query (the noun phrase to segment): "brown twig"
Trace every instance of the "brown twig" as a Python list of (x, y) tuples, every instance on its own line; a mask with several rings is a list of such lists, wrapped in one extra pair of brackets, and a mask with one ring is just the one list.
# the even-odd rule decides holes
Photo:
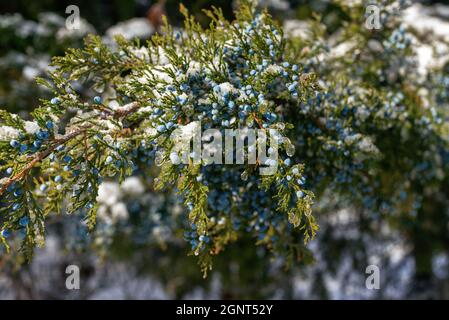
[(21, 171), (11, 178), (5, 183), (0, 187), (0, 197), (7, 190), (10, 185), (17, 181), (22, 179), (36, 164), (40, 162), (48, 156), (57, 148), (65, 143), (70, 140), (87, 131), (91, 127), (85, 127), (69, 134), (61, 138), (55, 140), (51, 146), (46, 150), (38, 153)]
[(114, 111), (114, 118), (124, 118), (130, 114), (134, 113), (139, 107), (140, 106), (138, 102), (133, 102), (128, 105), (126, 105), (126, 108), (118, 109)]
[[(23, 179), (32, 169), (36, 164), (40, 162), (52, 153), (55, 149), (76, 137), (87, 132), (93, 125), (89, 125), (72, 132), (60, 138), (54, 140), (52, 144), (48, 149), (41, 152), (34, 156), (32, 160), (18, 173), (13, 177), (7, 180), (0, 188), (0, 196), (2, 196), (7, 189), (15, 182)], [(128, 108), (120, 110), (116, 110), (113, 114), (114, 118), (123, 118), (136, 111), (139, 107), (139, 103), (133, 102)]]
[(257, 117), (255, 112), (253, 112), (253, 115), (254, 119), (258, 125), (260, 129), (264, 130), (264, 129), (259, 118), (258, 120), (258, 117)]

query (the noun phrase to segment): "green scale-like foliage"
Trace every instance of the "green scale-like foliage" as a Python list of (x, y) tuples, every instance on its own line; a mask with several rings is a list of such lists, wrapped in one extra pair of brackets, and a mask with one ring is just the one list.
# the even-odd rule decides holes
[[(251, 6), (244, 5), (236, 13), (238, 18), (232, 23), (225, 20), (218, 9), (206, 12), (211, 19), (210, 28), (204, 29), (182, 8), (185, 18), (185, 27), (182, 33), (174, 32), (167, 24), (163, 35), (156, 35), (142, 48), (138, 42), (130, 42), (118, 37), (114, 48), (109, 48), (96, 36), (86, 37), (84, 49), (69, 49), (65, 56), (54, 58), (50, 81), (38, 80), (53, 92), (54, 99), (42, 101), (42, 106), (33, 111), (33, 121), (25, 121), (14, 115), (2, 110), (1, 122), (5, 137), (0, 143), (1, 170), (9, 173), (1, 181), (2, 242), (8, 246), (8, 235), (18, 233), (22, 235), (22, 249), (30, 258), (36, 243), (43, 243), (46, 217), (54, 213), (85, 213), (85, 222), (91, 230), (95, 227), (98, 189), (101, 182), (110, 179), (120, 179), (138, 173), (152, 176), (155, 172), (152, 160), (160, 169), (154, 182), (157, 189), (176, 190), (186, 204), (191, 229), (186, 236), (192, 245), (192, 253), (199, 256), (204, 273), (210, 266), (210, 255), (218, 254), (229, 241), (235, 240), (240, 232), (254, 232), (260, 243), (277, 252), (296, 251), (296, 245), (289, 245), (302, 236), (305, 243), (314, 236), (318, 228), (311, 212), (313, 193), (304, 189), (303, 164), (293, 165), (288, 157), (294, 154), (294, 148), (287, 134), (294, 127), (285, 121), (283, 114), (290, 108), (298, 108), (304, 97), (315, 94), (319, 91), (312, 75), (293, 80), (304, 73), (296, 64), (284, 60), (285, 44), (282, 33), (267, 13), (255, 15)], [(256, 165), (207, 165), (203, 163), (174, 164), (169, 160), (174, 144), (169, 134), (177, 128), (182, 129), (199, 120), (204, 128), (231, 129), (251, 127), (270, 133), (276, 128), (279, 148), (278, 170), (271, 176), (260, 176), (258, 168), (264, 165), (259, 158)], [(94, 98), (85, 96), (77, 91), (77, 83), (90, 85), (97, 94)], [(212, 192), (225, 195), (218, 206), (210, 200)], [(220, 113), (212, 115), (213, 104), (219, 105)], [(262, 206), (260, 198), (273, 199)], [(229, 108), (229, 100), (236, 104)]]

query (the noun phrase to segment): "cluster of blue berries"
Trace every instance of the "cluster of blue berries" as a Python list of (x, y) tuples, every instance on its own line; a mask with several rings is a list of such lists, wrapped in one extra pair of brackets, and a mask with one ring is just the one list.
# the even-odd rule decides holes
[(15, 149), (19, 150), (20, 154), (30, 153), (34, 153), (40, 150), (43, 144), (50, 139), (53, 133), (54, 125), (52, 121), (47, 121), (45, 129), (41, 129), (34, 135), (33, 139), (30, 137), (28, 137), (22, 133), (22, 137), (21, 141), (14, 139), (10, 141), (10, 146)]

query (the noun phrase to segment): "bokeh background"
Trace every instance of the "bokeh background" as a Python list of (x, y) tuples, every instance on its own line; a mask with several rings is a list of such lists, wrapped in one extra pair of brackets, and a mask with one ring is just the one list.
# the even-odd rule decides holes
[[(372, 222), (363, 213), (351, 208), (335, 208), (332, 212), (317, 216), (322, 231), (310, 246), (315, 255), (313, 264), (300, 264), (286, 270), (263, 250), (255, 247), (252, 239), (243, 239), (232, 245), (214, 261), (214, 269), (207, 279), (202, 278), (195, 257), (187, 256), (186, 244), (171, 226), (182, 223), (178, 205), (168, 195), (151, 193), (147, 183), (135, 178), (128, 178), (122, 186), (110, 182), (101, 187), (99, 199), (103, 209), (99, 215), (100, 222), (95, 237), (87, 235), (78, 217), (55, 217), (50, 220), (46, 247), (37, 250), (34, 260), (29, 265), (18, 255), (0, 256), (0, 299), (142, 299), (191, 298), (195, 299), (270, 298), (319, 299), (361, 299), (406, 298), (443, 299), (449, 298), (449, 247), (447, 217), (449, 208), (441, 208), (442, 215), (434, 219), (430, 228), (437, 229), (438, 243), (427, 243), (417, 252), (404, 235), (390, 230), (386, 222), (377, 221), (379, 233), (367, 226)], [(179, 1), (121, 0), (78, 1), (70, 0), (2, 0), (0, 4), (0, 107), (20, 114), (25, 117), (38, 105), (41, 98), (49, 98), (50, 93), (35, 83), (35, 76), (45, 76), (52, 56), (63, 54), (67, 47), (81, 47), (83, 37), (89, 33), (100, 34), (107, 43), (116, 34), (123, 34), (127, 39), (139, 38), (146, 41), (160, 26), (160, 16), (165, 13), (171, 24), (180, 27), (183, 20), (178, 10)], [(327, 32), (336, 32), (347, 18), (339, 6), (327, 0), (264, 0), (259, 3), (268, 9), (289, 33), (302, 32), (306, 21), (315, 13), (321, 14), (320, 20), (328, 27)], [(433, 23), (435, 29), (449, 28), (449, 4), (445, 1), (420, 1), (411, 6), (419, 15), (414, 28)], [(232, 20), (235, 3), (230, 0), (186, 0), (182, 3), (206, 26), (209, 19), (200, 11), (213, 5), (222, 8), (226, 17)], [(81, 290), (70, 291), (65, 288), (65, 267), (71, 263), (81, 267)], [(366, 290), (365, 285), (365, 267), (374, 263), (381, 267), (381, 290)], [(79, 7), (82, 20), (80, 31), (70, 32), (65, 28), (66, 7), (73, 4)]]

